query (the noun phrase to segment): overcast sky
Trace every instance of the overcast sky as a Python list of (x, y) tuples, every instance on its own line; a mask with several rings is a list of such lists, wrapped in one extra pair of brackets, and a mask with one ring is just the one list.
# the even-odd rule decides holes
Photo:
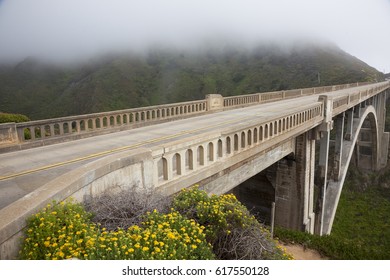
[(0, 61), (10, 61), (21, 60), (28, 56), (58, 60), (71, 60), (84, 59), (102, 52), (146, 49), (150, 45), (164, 44), (166, 46), (185, 47), (197, 45), (206, 41), (226, 40), (245, 44), (258, 42), (266, 39), (297, 38), (305, 38), (330, 40), (346, 51), (382, 71), (390, 72), (390, 0), (0, 0)]

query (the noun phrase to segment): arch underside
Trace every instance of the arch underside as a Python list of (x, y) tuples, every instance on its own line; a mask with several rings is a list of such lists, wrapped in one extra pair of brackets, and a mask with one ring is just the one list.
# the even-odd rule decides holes
[(359, 122), (354, 123), (352, 137), (350, 141), (343, 140), (343, 150), (340, 165), (340, 177), (337, 181), (332, 179), (328, 181), (325, 197), (325, 206), (324, 210), (323, 231), (324, 234), (330, 234), (338, 204), (345, 179), (354, 151), (355, 147), (357, 144), (358, 138), (364, 122), (368, 118), (370, 121), (373, 138), (372, 139), (373, 144), (372, 151), (372, 169), (374, 170), (377, 168), (379, 155), (379, 136), (377, 116), (375, 108), (373, 106), (364, 107), (360, 117)]

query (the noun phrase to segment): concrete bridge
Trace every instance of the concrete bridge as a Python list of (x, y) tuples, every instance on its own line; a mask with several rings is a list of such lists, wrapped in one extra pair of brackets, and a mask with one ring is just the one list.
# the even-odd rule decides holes
[(273, 168), (272, 183), (276, 205), (275, 221), (277, 225), (318, 234), (330, 234), (339, 198), (349, 164), (353, 159), (361, 169), (378, 170), (386, 165), (389, 139), (389, 134), (384, 132), (386, 95), (390, 87), (390, 81), (373, 84), (361, 83), (226, 97), (218, 95), (208, 95), (204, 100), (93, 114), (14, 124), (1, 124), (0, 130), (0, 259), (8, 259), (16, 257), (26, 218), (54, 200), (59, 201), (72, 197), (80, 201), (90, 196), (95, 196), (107, 190), (112, 191), (129, 188), (135, 188), (141, 191), (154, 190), (172, 194), (184, 188), (197, 184), (210, 193), (221, 194), (230, 191), (241, 183), (262, 171)]

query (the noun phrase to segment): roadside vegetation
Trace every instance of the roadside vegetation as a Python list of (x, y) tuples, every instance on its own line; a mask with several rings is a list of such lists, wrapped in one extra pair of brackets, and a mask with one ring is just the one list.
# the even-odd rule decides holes
[[(292, 259), (279, 244), (271, 238), (268, 230), (259, 223), (233, 195), (209, 196), (204, 192), (195, 187), (182, 191), (172, 199), (133, 192), (122, 192), (115, 195), (107, 194), (95, 199), (87, 201), (85, 205), (72, 202), (63, 202), (50, 204), (29, 219), (20, 253), (20, 259), (123, 259), (146, 260), (157, 259), (161, 260), (190, 259)], [(133, 199), (127, 200), (124, 197)]]
[(0, 112), (0, 123), (9, 123), (13, 122), (17, 123), (30, 121), (30, 119), (26, 116), (21, 114), (17, 114), (3, 113)]

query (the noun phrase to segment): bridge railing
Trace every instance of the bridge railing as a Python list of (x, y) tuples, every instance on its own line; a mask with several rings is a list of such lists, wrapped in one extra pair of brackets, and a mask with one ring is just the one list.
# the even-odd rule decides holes
[(13, 123), (3, 124), (0, 128), (0, 134), (5, 136), (0, 138), (0, 144), (9, 143), (16, 139), (18, 143), (35, 142), (40, 140), (45, 141), (53, 139), (66, 138), (72, 139), (72, 135), (75, 139), (108, 132), (114, 130), (118, 131), (122, 130), (175, 119), (183, 118), (189, 116), (203, 113), (207, 111), (207, 100), (193, 101), (154, 106), (90, 114), (66, 117), (18, 123)]
[(346, 95), (338, 97), (332, 99), (332, 112), (333, 116), (345, 111), (354, 106), (368, 99), (385, 90), (390, 87), (390, 83), (388, 82), (389, 83), (384, 83), (382, 84), (366, 90), (360, 90), (356, 92), (350, 93)]
[(359, 82), (357, 83), (345, 84), (341, 85), (329, 86), (298, 89), (270, 92), (261, 93), (257, 93), (245, 95), (226, 97), (223, 98), (223, 102), (224, 108), (229, 108), (240, 107), (262, 103), (272, 102), (275, 101), (303, 96), (318, 94), (340, 90), (353, 87), (362, 86), (370, 84), (369, 82)]
[(38, 146), (70, 140), (78, 139), (86, 137), (148, 125), (203, 114), (209, 111), (225, 110), (257, 104), (315, 94), (368, 84), (366, 83), (353, 83), (353, 84), (290, 90), (273, 92), (259, 93), (228, 97), (223, 98), (221, 95), (211, 95), (201, 100), (130, 109), (74, 116), (26, 122), (22, 123), (14, 123), (2, 124), (0, 127), (0, 149), (4, 150), (13, 149), (16, 147), (29, 146)]

